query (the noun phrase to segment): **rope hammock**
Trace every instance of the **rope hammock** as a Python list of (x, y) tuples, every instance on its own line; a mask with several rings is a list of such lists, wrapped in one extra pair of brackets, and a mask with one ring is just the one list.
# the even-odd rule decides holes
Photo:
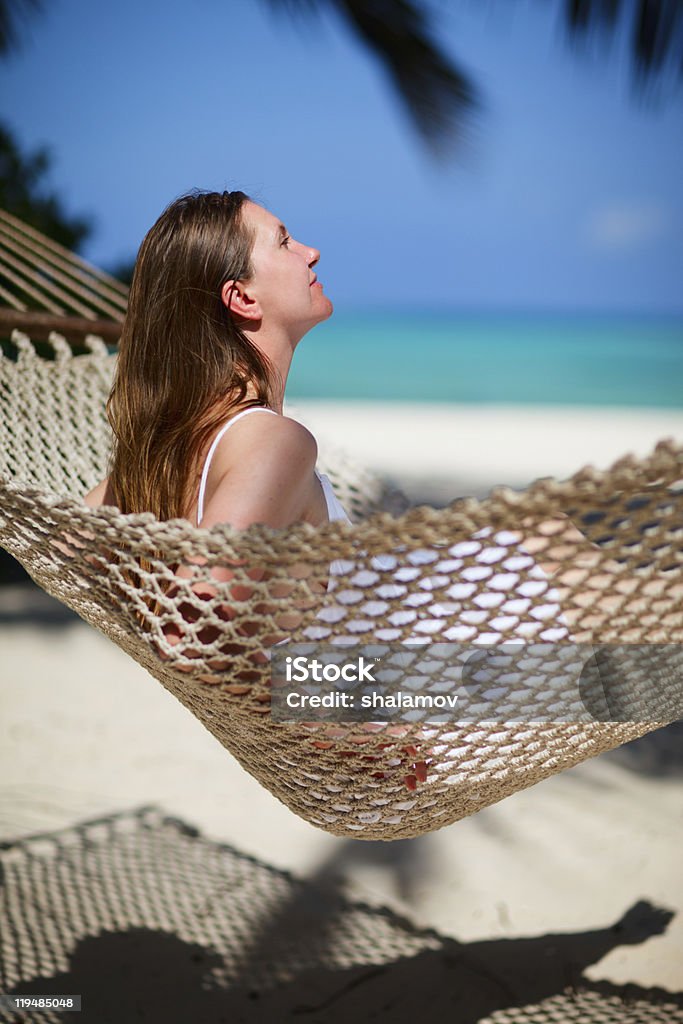
[[(681, 717), (683, 620), (683, 448), (666, 439), (644, 460), (627, 455), (603, 473), (586, 466), (567, 481), (538, 480), (521, 493), (499, 486), (483, 501), (463, 497), (446, 509), (412, 508), (396, 516), (396, 493), (337, 453), (321, 451), (321, 463), (353, 521), (276, 530), (257, 524), (242, 532), (223, 524), (204, 531), (183, 520), (160, 522), (149, 513), (124, 515), (112, 506), (91, 510), (81, 497), (106, 475), (111, 438), (104, 410), (116, 361), (99, 338), (85, 337), (87, 353), (75, 355), (62, 336), (51, 334), (52, 359), (40, 356), (26, 334), (14, 331), (14, 350), (0, 359), (0, 542), (47, 592), (61, 600), (131, 655), (185, 705), (257, 780), (306, 821), (339, 836), (387, 840), (412, 837), (440, 828), (536, 782)], [(271, 667), (262, 638), (269, 634), (320, 642), (403, 645), (414, 660), (396, 671), (402, 684), (435, 693), (452, 686), (453, 650), (460, 644), (463, 656), (513, 640), (524, 653), (524, 685), (470, 686), (457, 719), (364, 727), (358, 723), (277, 721), (271, 711)], [(600, 671), (583, 671), (579, 700), (576, 657), (590, 645), (615, 645), (617, 712), (595, 713), (603, 694)], [(412, 792), (403, 781), (415, 760), (427, 761), (427, 776)], [(218, 583), (211, 571), (220, 565), (234, 572), (229, 583)], [(573, 521), (597, 546), (563, 532)], [(537, 563), (556, 565), (551, 580)], [(418, 642), (432, 641), (422, 657)], [(535, 537), (535, 559), (527, 552)], [(267, 571), (255, 581), (253, 568)]]
[(53, 329), (68, 333), (70, 338), (81, 338), (91, 333), (112, 342), (119, 339), (128, 301), (128, 288), (110, 275), (92, 265), (4, 210), (0, 209), (0, 334), (7, 335), (13, 328), (30, 329), (32, 338), (45, 340)]

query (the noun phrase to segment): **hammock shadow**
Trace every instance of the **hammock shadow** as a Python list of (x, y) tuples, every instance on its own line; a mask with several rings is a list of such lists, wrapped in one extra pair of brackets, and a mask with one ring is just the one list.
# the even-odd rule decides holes
[(670, 777), (683, 775), (683, 721), (678, 721), (664, 727), (611, 751), (606, 752), (602, 756), (637, 773), (655, 777)]
[(8, 584), (27, 583), (30, 581), (29, 575), (20, 563), (0, 546), (0, 587)]
[[(74, 829), (53, 838), (56, 853), (45, 854), (38, 839), (7, 845), (3, 884), (15, 907), (23, 907), (32, 941), (27, 942), (18, 910), (13, 921), (18, 950), (30, 949), (30, 971), (3, 991), (33, 995), (62, 992), (83, 995), (83, 1024), (111, 1024), (135, 1020), (167, 1024), (309, 1020), (334, 1024), (351, 1019), (411, 1022), (473, 1024), (500, 1012), (506, 1024), (548, 1024), (560, 1020), (625, 1023), (633, 1005), (636, 1020), (683, 1022), (683, 994), (586, 980), (582, 972), (619, 945), (638, 944), (666, 930), (673, 913), (640, 901), (611, 927), (582, 932), (464, 943), (416, 925), (390, 910), (350, 901), (330, 879), (348, 844), (310, 880), (302, 881), (232, 848), (205, 840), (191, 829), (148, 808)], [(5, 965), (0, 961), (0, 982), (16, 969), (15, 953)], [(51, 925), (43, 929), (30, 908), (38, 906)], [(70, 1021), (69, 1014), (43, 1018)]]
[(53, 629), (71, 626), (82, 621), (78, 615), (68, 607), (42, 590), (27, 576), (22, 580), (4, 580), (0, 575), (0, 627), (25, 626), (36, 626)]
[[(310, 968), (275, 986), (220, 982), (223, 959), (218, 952), (162, 932), (139, 928), (111, 934), (105, 933), (82, 940), (71, 955), (68, 970), (22, 983), (16, 990), (25, 996), (52, 993), (82, 994), (83, 1024), (118, 1024), (122, 1021), (144, 1020), (152, 1024), (209, 1024), (307, 1019), (344, 1024), (355, 1015), (359, 1019), (386, 1019), (398, 1024), (419, 1020), (441, 1024), (456, 1012), (458, 1024), (473, 1024), (502, 1010), (511, 1024), (555, 1022), (558, 998), (575, 1007), (588, 999), (587, 1012), (579, 1018), (587, 1024), (592, 1019), (591, 1002), (602, 1020), (628, 1021), (628, 1003), (645, 1003), (654, 1013), (663, 1002), (679, 1011), (661, 1020), (683, 1020), (683, 992), (674, 995), (633, 985), (621, 986), (582, 979), (582, 971), (620, 943), (641, 941), (664, 930), (672, 914), (638, 903), (615, 927), (584, 933), (546, 935), (528, 939), (496, 940), (464, 944), (441, 936), (439, 947), (386, 963), (367, 963), (342, 969)], [(266, 933), (262, 943), (249, 951), (255, 967), (267, 967), (272, 950)], [(320, 934), (312, 937), (327, 943), (335, 938), (326, 927), (326, 901), (318, 902)], [(301, 907), (291, 907), (292, 920), (280, 919), (280, 927), (297, 923)], [(609, 1006), (623, 1009), (625, 1016), (606, 1016)], [(283, 938), (273, 933), (279, 949)], [(311, 928), (310, 906), (305, 920)], [(70, 1021), (66, 1013), (54, 1019)], [(323, 961), (324, 945), (318, 947)]]
[(364, 841), (344, 840), (337, 848), (337, 853), (327, 859), (313, 876), (309, 876), (309, 881), (323, 887), (344, 885), (344, 880), (352, 877), (355, 867), (376, 869), (391, 878), (396, 894), (405, 904), (416, 905), (418, 898), (417, 880), (434, 875), (431, 834), (411, 839), (396, 840), (390, 843), (379, 841)]
[(81, 621), (78, 615), (67, 606), (51, 596), (34, 582), (21, 564), (0, 546), (0, 626), (34, 625), (52, 628), (63, 627)]

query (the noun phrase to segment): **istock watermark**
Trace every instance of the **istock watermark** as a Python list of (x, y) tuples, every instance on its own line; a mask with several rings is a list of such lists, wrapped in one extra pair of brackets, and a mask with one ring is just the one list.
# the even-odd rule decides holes
[(272, 717), (277, 721), (397, 722), (520, 723), (565, 722), (670, 722), (683, 717), (683, 644), (634, 644), (514, 643), (494, 645), (451, 643), (403, 644), (281, 644), (271, 649)]
[(348, 682), (376, 682), (373, 671), (376, 667), (375, 658), (371, 662), (362, 656), (355, 661), (345, 662), (341, 665), (331, 662), (319, 661), (315, 658), (311, 659), (305, 655), (294, 656), (285, 656), (285, 677), (287, 682), (337, 682), (341, 680)]

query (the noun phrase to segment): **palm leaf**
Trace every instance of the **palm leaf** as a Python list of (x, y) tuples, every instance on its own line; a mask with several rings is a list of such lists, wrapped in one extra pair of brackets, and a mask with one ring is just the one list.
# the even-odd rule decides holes
[(19, 26), (27, 18), (41, 10), (42, 6), (42, 0), (0, 0), (0, 54), (5, 54), (18, 48), (21, 30)]
[(436, 155), (443, 155), (452, 142), (461, 138), (466, 117), (479, 103), (475, 87), (465, 71), (446, 55), (433, 38), (424, 4), (410, 0), (268, 0), (274, 9), (304, 14), (319, 12), (325, 4), (336, 9), (359, 39), (378, 59), (392, 81), (415, 129)]
[[(466, 117), (479, 102), (475, 87), (465, 71), (438, 46), (433, 37), (425, 0), (268, 0), (272, 9), (310, 17), (327, 7), (336, 9), (356, 35), (379, 60), (390, 76), (416, 129), (432, 149), (441, 153), (449, 142), (461, 137)], [(597, 29), (605, 42), (619, 31), (628, 30), (633, 71), (638, 85), (657, 78), (670, 64), (677, 64), (677, 71), (683, 74), (683, 0), (562, 0), (563, 16), (569, 35), (578, 42)]]
[(668, 63), (677, 65), (678, 74), (683, 74), (683, 0), (572, 0), (567, 0), (565, 8), (567, 26), (571, 36), (577, 39), (585, 36), (593, 30), (602, 30), (605, 35), (613, 34), (625, 27), (629, 31), (632, 65), (635, 76), (642, 83), (657, 77)]

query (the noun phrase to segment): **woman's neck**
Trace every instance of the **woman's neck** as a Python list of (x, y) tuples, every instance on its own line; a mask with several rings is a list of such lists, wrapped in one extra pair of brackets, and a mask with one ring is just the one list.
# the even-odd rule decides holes
[[(268, 406), (282, 416), (286, 384), (295, 348), (298, 340), (294, 341), (284, 332), (266, 331), (262, 324), (256, 330), (243, 330), (249, 340), (268, 360), (277, 375), (273, 382), (273, 392)], [(256, 390), (250, 384), (247, 397), (256, 398)]]

